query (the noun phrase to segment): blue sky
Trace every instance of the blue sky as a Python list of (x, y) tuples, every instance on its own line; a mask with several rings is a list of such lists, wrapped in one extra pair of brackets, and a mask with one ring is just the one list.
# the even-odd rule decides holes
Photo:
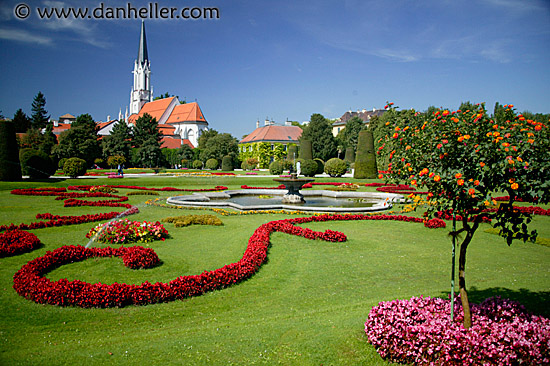
[[(402, 108), (424, 110), (431, 105), (455, 108), (463, 101), (485, 102), (491, 112), (495, 102), (512, 103), (521, 111), (550, 113), (550, 2), (541, 0), (469, 0), (315, 1), (281, 0), (277, 1), (205, 0), (157, 1), (160, 6), (219, 7), (219, 20), (145, 20), (154, 95), (168, 92), (188, 101), (198, 101), (211, 127), (239, 138), (253, 130), (257, 119), (262, 121), (267, 117), (281, 123), (287, 119), (305, 121), (314, 113), (321, 113), (328, 118), (337, 118), (347, 110), (382, 108), (388, 99)], [(54, 119), (65, 113), (76, 115), (89, 112), (97, 121), (116, 116), (129, 104), (133, 64), (138, 48), (140, 20), (41, 20), (35, 13), (34, 7), (57, 6), (98, 6), (94, 1), (25, 1), (33, 9), (26, 20), (15, 20), (14, 7), (22, 1), (7, 0), (0, 3), (0, 111), (9, 118), (20, 107), (29, 115), (32, 101), (39, 89), (46, 95), (48, 111)], [(135, 7), (147, 6), (149, 1), (130, 2)], [(109, 6), (127, 5), (127, 1), (110, 1)]]

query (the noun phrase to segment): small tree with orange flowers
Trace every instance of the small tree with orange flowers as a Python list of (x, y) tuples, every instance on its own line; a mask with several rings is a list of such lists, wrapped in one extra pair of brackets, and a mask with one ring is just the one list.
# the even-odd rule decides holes
[[(390, 160), (386, 181), (393, 183), (404, 181), (428, 191), (428, 217), (444, 213), (455, 217), (461, 227), (452, 231), (453, 240), (459, 240), (459, 287), (464, 314), (464, 325), (467, 329), (472, 325), (465, 280), (466, 251), (480, 223), (490, 221), (493, 227), (500, 229), (500, 233), (510, 246), (513, 239), (532, 240), (536, 239), (536, 231), (529, 232), (527, 225), (531, 220), (529, 215), (513, 208), (514, 201), (522, 200), (539, 203), (548, 203), (550, 198), (550, 142), (548, 125), (527, 119), (515, 112), (512, 105), (505, 106), (506, 121), (497, 123), (488, 116), (483, 104), (477, 104), (470, 110), (438, 110), (428, 117), (419, 113), (402, 114), (410, 117), (396, 119), (392, 131), (384, 139), (384, 149), (388, 149)], [(495, 195), (509, 195), (509, 201), (496, 206)], [(388, 109), (394, 108), (389, 104)]]

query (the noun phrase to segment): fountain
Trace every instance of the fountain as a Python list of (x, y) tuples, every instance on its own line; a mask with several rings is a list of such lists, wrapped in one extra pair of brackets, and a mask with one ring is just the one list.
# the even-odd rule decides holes
[(335, 213), (360, 212), (370, 212), (390, 209), (393, 202), (398, 202), (405, 199), (402, 195), (382, 192), (365, 192), (318, 190), (299, 191), (306, 184), (315, 180), (310, 178), (299, 178), (293, 173), (290, 178), (276, 178), (274, 181), (284, 184), (286, 189), (252, 189), (230, 190), (222, 192), (203, 192), (167, 198), (167, 203), (180, 206), (220, 208), (227, 207), (239, 210), (292, 210)]
[(301, 194), (300, 189), (307, 183), (313, 182), (315, 179), (303, 178), (298, 178), (296, 173), (291, 173), (291, 178), (277, 178), (272, 180), (284, 184), (286, 189), (287, 189), (287, 193), (283, 195), (282, 203), (295, 204), (302, 204), (306, 203), (303, 195)]

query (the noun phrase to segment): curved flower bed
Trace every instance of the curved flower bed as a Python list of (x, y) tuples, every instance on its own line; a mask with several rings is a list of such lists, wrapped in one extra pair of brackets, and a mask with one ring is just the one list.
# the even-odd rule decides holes
[(139, 242), (142, 243), (147, 243), (156, 240), (161, 240), (163, 241), (168, 237), (168, 233), (162, 224), (158, 221), (154, 223), (148, 222), (131, 221), (127, 219), (120, 220), (117, 220), (98, 225), (92, 229), (86, 234), (86, 238), (95, 238), (96, 241), (113, 244), (122, 244)]
[(261, 225), (250, 238), (242, 258), (238, 262), (226, 265), (213, 271), (205, 271), (199, 275), (181, 276), (167, 283), (158, 282), (154, 284), (147, 282), (140, 285), (116, 284), (109, 285), (101, 284), (91, 284), (76, 280), (72, 281), (62, 280), (52, 281), (44, 277), (46, 273), (67, 263), (84, 260), (91, 257), (120, 255), (122, 249), (130, 249), (136, 247), (114, 249), (110, 248), (86, 248), (79, 246), (63, 246), (24, 265), (14, 276), (14, 288), (21, 296), (39, 303), (64, 306), (97, 307), (109, 307), (131, 305), (143, 305), (151, 303), (166, 302), (198, 295), (211, 291), (228, 287), (254, 275), (266, 261), (271, 234), (276, 231), (311, 239), (319, 239), (331, 242), (342, 242), (348, 240), (344, 233), (330, 230), (319, 232), (297, 226), (295, 224), (314, 222), (354, 220), (391, 220), (417, 222), (422, 219), (404, 216), (380, 215), (322, 215), (274, 221)]
[(0, 257), (6, 257), (16, 255), (22, 253), (31, 251), (39, 247), (41, 243), (39, 239), (33, 234), (25, 231), (17, 230), (13, 230), (4, 233), (0, 233)]
[(459, 298), (454, 303), (456, 317), (454, 322), (450, 322), (450, 301), (437, 298), (414, 297), (409, 300), (397, 300), (380, 303), (371, 309), (365, 324), (365, 331), (370, 343), (374, 345), (381, 356), (390, 361), (404, 363), (438, 365), (530, 365), (550, 363), (550, 320), (543, 317), (529, 314), (521, 304), (497, 297), (488, 299), (481, 303), (471, 305), (472, 316), (474, 325), (468, 330), (462, 326), (461, 304)]

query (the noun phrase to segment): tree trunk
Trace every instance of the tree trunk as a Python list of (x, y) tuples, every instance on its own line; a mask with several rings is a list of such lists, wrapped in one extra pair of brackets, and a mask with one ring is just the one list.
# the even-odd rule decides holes
[(471, 228), (467, 223), (467, 221), (463, 221), (463, 226), (466, 232), (466, 237), (460, 245), (459, 264), (459, 288), (464, 315), (464, 322), (463, 324), (466, 329), (470, 328), (472, 323), (471, 320), (471, 316), (470, 307), (468, 299), (468, 295), (466, 290), (465, 277), (465, 272), (466, 254), (467, 248), (470, 243), (475, 231), (479, 224), (477, 220)]

